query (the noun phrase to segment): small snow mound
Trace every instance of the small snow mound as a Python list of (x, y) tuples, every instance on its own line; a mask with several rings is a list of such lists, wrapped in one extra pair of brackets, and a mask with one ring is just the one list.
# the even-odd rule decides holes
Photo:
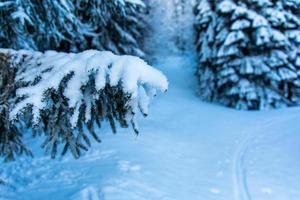
[(132, 164), (128, 161), (119, 161), (119, 167), (120, 171), (125, 172), (136, 172), (140, 171), (141, 167), (140, 165), (130, 165)]
[(216, 194), (220, 194), (221, 191), (219, 189), (215, 188), (211, 188), (210, 191), (211, 193)]
[(79, 200), (100, 200), (97, 189), (95, 187), (89, 186), (80, 191), (78, 197), (74, 199)]
[(272, 195), (273, 193), (272, 189), (271, 189), (267, 187), (263, 187), (262, 189), (261, 187), (261, 192), (265, 194)]

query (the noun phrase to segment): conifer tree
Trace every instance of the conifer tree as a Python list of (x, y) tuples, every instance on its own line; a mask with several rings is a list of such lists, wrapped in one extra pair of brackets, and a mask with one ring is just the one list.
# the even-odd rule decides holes
[(200, 0), (195, 9), (196, 19), (195, 27), (197, 34), (196, 40), (199, 64), (198, 70), (199, 84), (199, 92), (202, 98), (209, 101), (219, 102), (228, 106), (240, 109), (259, 109), (298, 105), (300, 101), (300, 81), (299, 77), (300, 73), (300, 57), (299, 53), (300, 41), (300, 0), (222, 0), (216, 1)]
[(36, 0), (22, 0), (10, 1), (8, 0), (0, 3), (0, 47), (4, 48), (23, 49), (44, 51), (47, 50), (57, 50), (69, 52), (78, 52), (88, 49), (109, 50), (118, 54), (128, 54), (132, 55), (143, 56), (142, 45), (144, 27), (145, 27), (142, 17), (145, 7), (142, 1), (138, 1), (132, 2), (124, 0), (63, 0), (46, 0), (42, 1)]

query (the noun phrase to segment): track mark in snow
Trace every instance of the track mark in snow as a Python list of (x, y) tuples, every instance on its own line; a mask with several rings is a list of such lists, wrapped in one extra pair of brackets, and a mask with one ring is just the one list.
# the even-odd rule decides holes
[(100, 200), (99, 195), (98, 197), (98, 193), (96, 189), (97, 188), (95, 188), (91, 186), (87, 187), (80, 191), (79, 197), (76, 199), (81, 200)]
[(248, 134), (239, 145), (236, 151), (235, 152), (233, 160), (233, 169), (232, 167), (233, 173), (233, 180), (234, 192), (234, 196), (236, 200), (251, 200), (250, 195), (248, 189), (246, 177), (245, 173), (244, 162), (245, 153), (247, 152), (248, 147), (252, 140), (250, 138), (251, 134)]
[[(299, 114), (294, 114), (289, 117), (285, 119), (279, 117), (269, 120), (264, 121), (266, 122), (261, 123), (254, 128), (249, 131), (250, 132), (245, 131), (241, 133), (246, 134), (246, 136), (240, 141), (238, 146), (234, 154), (233, 160), (232, 163), (232, 167), (233, 177), (232, 175), (233, 183), (234, 196), (236, 200), (249, 200), (253, 199), (251, 198), (247, 182), (245, 163), (245, 156), (248, 151), (250, 147), (258, 138), (262, 136), (261, 132), (257, 131), (270, 126), (279, 122), (282, 122), (287, 121), (295, 117), (299, 116)], [(274, 192), (270, 190), (265, 190), (266, 188), (263, 189), (264, 193), (270, 193)]]

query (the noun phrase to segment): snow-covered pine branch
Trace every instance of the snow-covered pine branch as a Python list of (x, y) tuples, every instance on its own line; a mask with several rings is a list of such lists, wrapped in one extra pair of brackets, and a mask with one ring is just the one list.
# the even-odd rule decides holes
[[(8, 56), (0, 53), (0, 157), (4, 157), (6, 161), (14, 159), (14, 155), (19, 154), (25, 153), (30, 155), (31, 153), (26, 147), (23, 143), (21, 139), (21, 133), (17, 127), (10, 121), (9, 116), (10, 109), (13, 104), (15, 94), (16, 90), (16, 85), (14, 80), (16, 72), (17, 71), (16, 66), (11, 63)], [(1, 185), (1, 179), (0, 182)]]
[(292, 1), (280, 0), (224, 0), (218, 1), (200, 0), (196, 7), (196, 21), (195, 25), (197, 34), (197, 49), (199, 57), (199, 63), (198, 72), (200, 88), (199, 92), (202, 98), (209, 101), (215, 101), (233, 107), (240, 109), (259, 109), (298, 105), (300, 102), (300, 50), (300, 16), (298, 11), (300, 8), (299, 0)]
[(78, 54), (70, 53), (61, 53), (53, 51), (46, 51), (45, 53), (29, 51), (17, 51), (6, 49), (0, 51), (12, 58), (14, 63), (19, 66), (16, 76), (16, 82), (21, 86), (15, 91), (18, 99), (10, 113), (10, 121), (23, 121), (28, 119), (28, 113), (31, 113), (30, 120), (32, 126), (37, 130), (45, 133), (46, 137), (43, 147), (45, 147), (47, 152), (51, 152), (51, 156), (55, 157), (59, 144), (64, 144), (63, 155), (69, 149), (77, 159), (80, 155), (82, 150), (87, 150), (91, 143), (89, 138), (86, 134), (88, 131), (97, 141), (101, 142), (94, 129), (95, 125), (101, 126), (102, 120), (108, 120), (113, 131), (116, 132), (116, 120), (123, 127), (127, 127), (131, 123), (136, 133), (138, 133), (138, 128), (136, 122), (136, 115), (140, 110), (145, 116), (148, 115), (148, 107), (151, 98), (155, 95), (156, 91), (166, 91), (168, 86), (167, 78), (159, 71), (151, 67), (139, 58), (131, 56), (117, 56), (110, 52), (104, 51), (88, 50)]

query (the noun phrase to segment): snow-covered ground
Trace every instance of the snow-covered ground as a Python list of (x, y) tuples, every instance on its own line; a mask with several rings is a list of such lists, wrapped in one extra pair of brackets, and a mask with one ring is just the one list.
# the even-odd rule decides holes
[[(94, 144), (92, 150), (78, 160), (68, 157), (55, 161), (38, 154), (34, 160), (23, 158), (13, 163), (1, 164), (1, 176), (5, 178), (8, 184), (0, 187), (0, 199), (52, 199), (61, 200), (67, 199), (144, 200), (163, 199), (170, 200), (197, 199), (202, 200), (217, 199), (247, 200), (251, 199), (260, 200), (298, 200), (300, 196), (300, 133), (300, 108), (293, 108), (273, 111), (255, 112), (236, 111), (216, 105), (201, 102), (195, 94), (196, 81), (193, 75), (193, 70), (190, 55), (182, 56), (174, 56), (159, 58), (156, 64), (169, 78), (170, 86), (169, 92), (157, 98), (153, 104), (150, 116), (146, 119), (140, 118), (141, 135), (136, 137), (131, 130), (120, 130), (117, 135), (111, 135), (109, 129), (99, 131), (103, 144)], [(37, 143), (35, 149), (39, 149)]]
[[(137, 138), (131, 129), (119, 129), (118, 135), (112, 135), (108, 126), (98, 131), (103, 144), (94, 144), (91, 150), (78, 161), (68, 156), (58, 160), (52, 160), (47, 156), (43, 156), (39, 147), (40, 142), (27, 136), (27, 143), (31, 143), (36, 153), (35, 159), (21, 158), (12, 163), (1, 163), (0, 176), (5, 179), (8, 185), (0, 185), (0, 199), (25, 200), (53, 199), (58, 200), (74, 199), (83, 200), (300, 200), (300, 108), (293, 108), (270, 111), (253, 112), (239, 111), (203, 102), (196, 94), (197, 82), (194, 75), (196, 60), (192, 50), (185, 53), (171, 52), (170, 45), (161, 45), (166, 47), (165, 52), (157, 45), (158, 52), (153, 52), (153, 65), (159, 69), (168, 77), (170, 84), (169, 91), (165, 94), (159, 95), (152, 104), (149, 115), (145, 120), (141, 115), (139, 121), (141, 133)], [(158, 45), (153, 37), (149, 43)], [(163, 38), (162, 23), (159, 35)], [(154, 35), (158, 41), (160, 38)]]

